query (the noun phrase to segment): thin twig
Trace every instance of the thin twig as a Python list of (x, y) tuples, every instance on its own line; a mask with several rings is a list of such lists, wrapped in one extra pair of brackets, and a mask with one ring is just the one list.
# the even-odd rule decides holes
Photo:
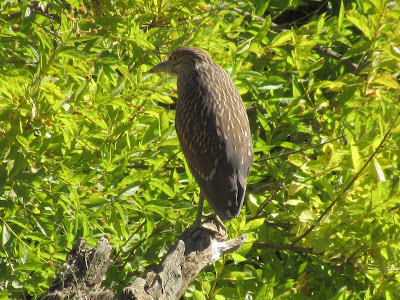
[[(236, 12), (252, 20), (253, 19), (254, 19), (261, 23), (265, 21), (265, 19), (257, 16), (255, 16), (250, 13), (249, 13), (237, 8), (229, 8), (225, 7), (223, 8), (228, 9)], [(278, 25), (272, 22), (270, 26), (271, 29), (279, 33), (285, 31), (284, 29), (283, 29)]]
[(323, 212), (313, 225), (305, 232), (292, 242), (291, 245), (295, 245), (312, 231), (332, 208), (342, 197), (342, 196), (354, 183), (361, 175), (362, 173), (369, 164), (377, 154), (378, 152), (382, 147), (393, 127), (400, 115), (397, 115), (396, 117), (391, 124), (388, 130), (384, 136), (382, 140), (378, 146), (362, 167), (353, 177), (352, 179), (339, 193), (335, 199)]
[(266, 200), (261, 204), (256, 213), (257, 218), (258, 217), (262, 215), (261, 214), (264, 209), (276, 194), (279, 190), (280, 189), (280, 185), (276, 185), (275, 189), (274, 189)]
[(304, 253), (315, 254), (311, 248), (300, 247), (289, 244), (278, 244), (272, 243), (258, 242), (254, 242), (252, 247), (254, 248), (258, 248), (272, 250), (279, 251), (283, 251), (287, 250), (297, 252)]
[(293, 154), (300, 153), (310, 149), (317, 148), (324, 145), (340, 139), (345, 138), (345, 136), (343, 135), (341, 136), (328, 141), (315, 145), (310, 146), (305, 148), (302, 148), (298, 150), (293, 151), (280, 154), (257, 160), (256, 163), (264, 161), (270, 160), (281, 157), (286, 156)]
[(321, 45), (318, 44), (313, 47), (313, 48), (317, 53), (322, 54), (340, 61), (346, 66), (353, 71), (358, 71), (356, 70), (360, 67), (359, 66), (351, 61), (352, 60), (342, 58), (343, 56)]

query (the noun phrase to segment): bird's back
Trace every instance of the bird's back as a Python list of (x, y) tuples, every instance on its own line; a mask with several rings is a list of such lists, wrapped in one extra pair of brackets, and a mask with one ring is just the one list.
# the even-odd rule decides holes
[(243, 203), (249, 171), (252, 164), (253, 154), (249, 125), (245, 107), (238, 91), (229, 75), (219, 66), (210, 60), (204, 61), (197, 61), (193, 69), (183, 75), (178, 73), (178, 98), (176, 110), (176, 129), (187, 163), (200, 187), (202, 193), (216, 213), (224, 220), (229, 219), (238, 215)]

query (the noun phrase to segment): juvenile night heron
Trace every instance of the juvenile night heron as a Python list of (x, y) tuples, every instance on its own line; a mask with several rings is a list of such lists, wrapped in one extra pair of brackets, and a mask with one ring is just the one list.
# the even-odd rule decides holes
[(243, 204), (249, 170), (253, 161), (253, 152), (248, 117), (239, 92), (229, 75), (207, 55), (204, 51), (194, 47), (183, 47), (176, 50), (170, 55), (168, 60), (161, 63), (151, 69), (151, 73), (163, 72), (177, 76), (178, 98), (176, 105), (176, 116), (175, 121), (176, 131), (185, 157), (188, 165), (201, 190), (201, 194), (198, 213), (196, 221), (200, 223), (203, 201), (203, 197), (207, 200), (210, 206), (222, 220), (228, 220), (238, 215)]

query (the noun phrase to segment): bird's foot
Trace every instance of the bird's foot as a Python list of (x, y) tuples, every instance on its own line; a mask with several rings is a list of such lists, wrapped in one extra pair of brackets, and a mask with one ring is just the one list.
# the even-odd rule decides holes
[(201, 221), (201, 217), (196, 219), (192, 226), (190, 227), (190, 231), (193, 231), (198, 229), (201, 230), (205, 230), (213, 234), (219, 239), (226, 239), (227, 237), (227, 231), (221, 219), (215, 214), (207, 216), (206, 216), (204, 221)]

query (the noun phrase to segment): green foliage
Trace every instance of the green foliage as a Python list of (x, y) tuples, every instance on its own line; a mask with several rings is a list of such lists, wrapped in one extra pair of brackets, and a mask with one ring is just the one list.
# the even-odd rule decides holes
[[(322, 299), (394, 299), (400, 292), (400, 209), (399, 176), (400, 122), (399, 118), (400, 6), (396, 1), (329, 1), (330, 10), (316, 12), (302, 24), (283, 31), (271, 30), (271, 22), (289, 10), (302, 10), (301, 1), (225, 1), (223, 5), (216, 1), (109, 1), (98, 1), (7, 1), (0, 3), (0, 231), (1, 235), (0, 272), (1, 298), (26, 298), (39, 295), (46, 291), (69, 251), (80, 236), (94, 244), (102, 236), (107, 235), (116, 249), (114, 261), (105, 282), (118, 291), (153, 264), (158, 263), (179, 234), (194, 221), (198, 188), (184, 161), (174, 129), (175, 78), (145, 73), (172, 50), (182, 45), (193, 45), (208, 51), (216, 62), (229, 72), (237, 85), (249, 110), (256, 161), (250, 173), (247, 202), (240, 217), (227, 224), (231, 236), (247, 233), (249, 238), (238, 252), (227, 255), (204, 270), (186, 292), (185, 297), (195, 299), (303, 299), (311, 297)], [(343, 55), (342, 60), (317, 51), (318, 44)], [(233, 10), (238, 8), (263, 19), (249, 18)]]

